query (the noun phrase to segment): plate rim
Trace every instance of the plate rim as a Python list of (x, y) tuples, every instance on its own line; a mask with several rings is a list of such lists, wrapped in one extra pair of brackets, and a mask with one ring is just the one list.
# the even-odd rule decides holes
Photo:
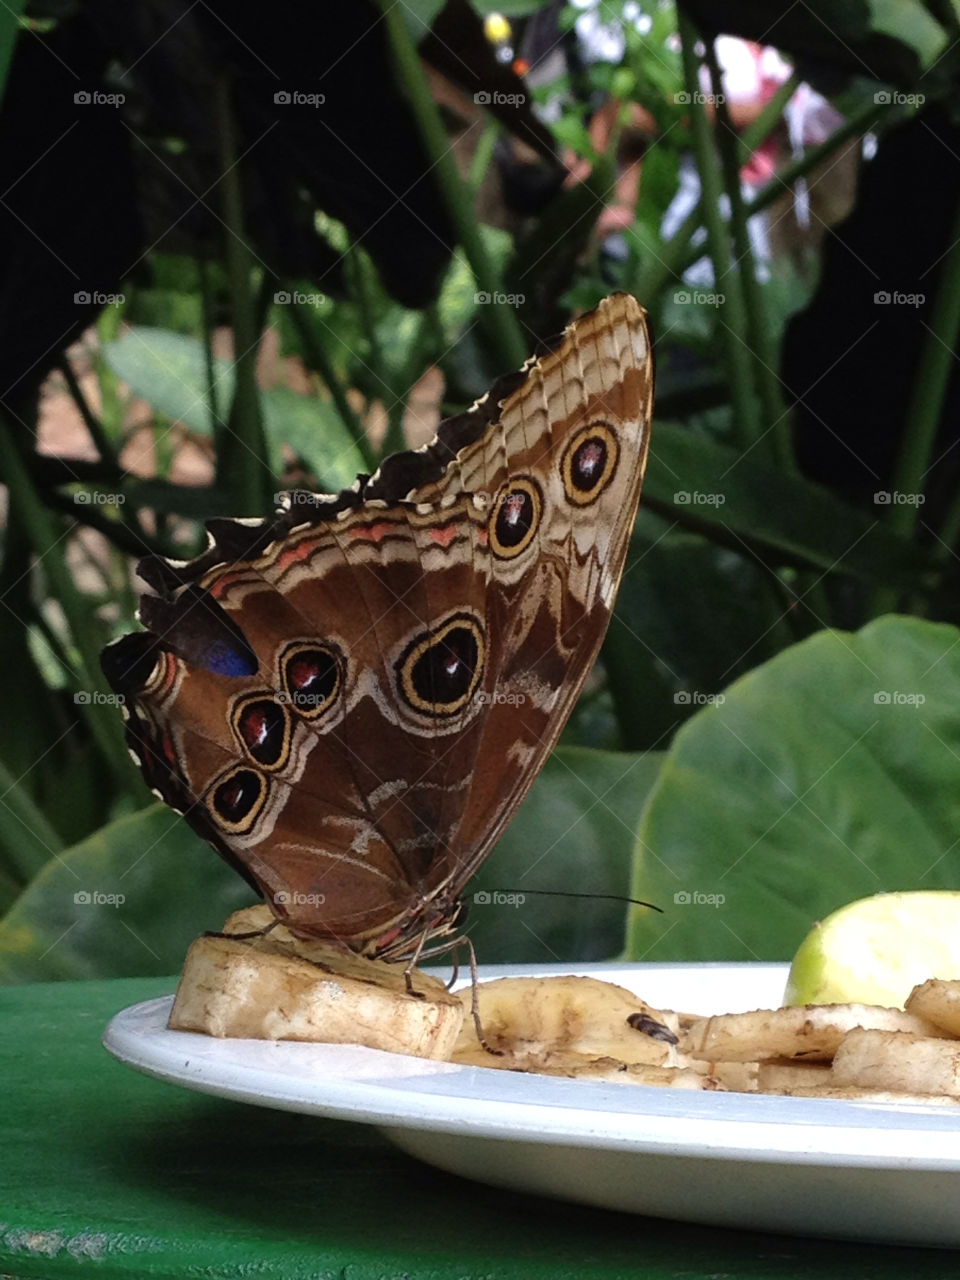
[[(387, 1129), (444, 1133), (501, 1141), (718, 1160), (856, 1168), (960, 1172), (960, 1104), (955, 1108), (686, 1090), (509, 1074), (522, 1085), (502, 1081), (506, 1074), (495, 1069), (433, 1063), (354, 1046), (301, 1045), (294, 1042), (216, 1040), (201, 1034), (167, 1030), (166, 1017), (173, 995), (138, 1002), (115, 1014), (103, 1033), (103, 1046), (120, 1062), (149, 1076), (197, 1091), (257, 1105), (373, 1124)], [(369, 1062), (403, 1060), (408, 1072), (393, 1078), (324, 1075), (310, 1079), (273, 1075), (265, 1068), (243, 1063), (241, 1045), (276, 1045), (291, 1057), (302, 1051), (324, 1049), (371, 1055)], [(613, 975), (728, 970), (740, 976), (786, 974), (789, 966), (768, 962), (610, 962), (581, 964), (482, 966), (481, 980), (505, 976)], [(408, 1067), (421, 1062), (426, 1080), (449, 1082), (448, 1091), (402, 1088), (398, 1082), (419, 1079)], [(520, 1097), (477, 1097), (468, 1090), (480, 1075), (487, 1091), (498, 1082)], [(211, 1045), (224, 1047), (221, 1063), (209, 1052)], [(629, 1098), (635, 1105), (626, 1110), (614, 1104)], [(549, 1100), (531, 1096), (540, 1090)], [(596, 1105), (583, 1107), (589, 1096)]]

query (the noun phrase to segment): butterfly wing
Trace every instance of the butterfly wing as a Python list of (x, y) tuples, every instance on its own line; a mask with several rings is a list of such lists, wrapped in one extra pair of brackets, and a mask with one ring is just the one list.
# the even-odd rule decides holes
[(642, 307), (618, 294), (569, 328), (559, 348), (502, 381), (469, 412), (442, 424), (431, 446), (386, 460), (376, 475), (335, 496), (289, 494), (285, 510), (272, 521), (213, 521), (209, 551), (186, 566), (151, 557), (140, 570), (159, 594), (141, 603), (146, 631), (106, 650), (105, 671), (127, 701), (128, 737), (150, 785), (262, 891), (278, 916), (304, 935), (336, 937), (354, 949), (373, 948), (387, 936), (409, 937), (451, 911), (458, 892), (502, 832), (561, 732), (605, 633), (634, 520), (648, 447), (653, 381), (649, 335)]

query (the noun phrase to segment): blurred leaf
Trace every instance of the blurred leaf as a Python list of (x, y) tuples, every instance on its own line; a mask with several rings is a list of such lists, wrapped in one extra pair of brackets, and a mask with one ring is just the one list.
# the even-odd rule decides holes
[(757, 544), (781, 554), (786, 563), (801, 563), (863, 579), (892, 583), (917, 591), (930, 567), (918, 548), (896, 534), (881, 519), (843, 503), (827, 489), (767, 465), (750, 455), (673, 424), (657, 422), (652, 434), (651, 457), (643, 498), (675, 519), (697, 525), (709, 536), (712, 529), (723, 533), (733, 547)]
[(788, 960), (815, 921), (845, 903), (878, 891), (957, 888), (960, 876), (960, 632), (954, 626), (887, 615), (856, 633), (822, 632), (789, 649), (731, 686), (723, 703), (702, 709), (676, 736), (640, 825), (633, 880), (633, 896), (650, 897), (666, 908), (666, 915), (632, 914), (628, 936), (629, 957), (659, 960)]
[[(628, 554), (628, 560), (603, 652), (623, 745), (634, 751), (666, 746), (674, 730), (696, 709), (698, 699), (716, 692), (796, 638), (784, 620), (786, 597), (777, 595), (774, 575), (745, 556), (712, 544), (705, 538), (679, 530), (670, 531), (661, 521), (642, 512)], [(673, 588), (683, 582), (682, 592)]]
[(45, 816), (34, 803), (24, 786), (0, 763), (0, 866), (23, 884), (40, 871), (47, 861), (60, 851), (62, 843)]
[[(253, 901), (254, 893), (184, 822), (163, 805), (157, 804), (111, 823), (47, 864), (0, 922), (0, 981), (8, 982), (177, 973), (188, 945), (202, 930), (219, 929), (230, 912)], [(94, 895), (123, 895), (120, 905), (94, 901)]]
[[(627, 754), (564, 746), (554, 751), (513, 822), (464, 895), (469, 903), (468, 931), (481, 962), (549, 962), (557, 960), (604, 960), (622, 951), (627, 904), (621, 901), (594, 901), (573, 897), (577, 892), (623, 896), (629, 895), (630, 862), (639, 815), (658, 772), (661, 754)], [(522, 892), (533, 887), (571, 896), (531, 896), (518, 906), (496, 901), (496, 893)]]
[(926, 69), (940, 57), (946, 43), (946, 33), (919, 0), (868, 0), (870, 15), (870, 26), (874, 32), (891, 36), (914, 50), (922, 66)]
[[(130, 386), (131, 390), (172, 421), (180, 421), (201, 436), (212, 433), (204, 347), (200, 341), (163, 330), (135, 327), (104, 347), (104, 355), (112, 371)], [(299, 454), (317, 475), (321, 488), (336, 491), (351, 484), (365, 463), (350, 434), (331, 405), (316, 398), (299, 395), (281, 386), (259, 393), (274, 472), (282, 471), (282, 445), (287, 444)], [(214, 363), (215, 393), (219, 410), (223, 414), (233, 398), (234, 376), (232, 362), (218, 358)]]

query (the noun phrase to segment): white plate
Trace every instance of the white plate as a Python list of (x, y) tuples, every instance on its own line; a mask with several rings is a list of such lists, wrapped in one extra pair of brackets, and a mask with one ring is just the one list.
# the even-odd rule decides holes
[[(103, 1044), (117, 1059), (148, 1074), (200, 1091), (280, 1109), (376, 1124), (401, 1148), (442, 1169), (491, 1184), (613, 1209), (724, 1226), (879, 1241), (960, 1247), (960, 1109), (676, 1090), (550, 1078), (433, 1062), (351, 1046), (218, 1039), (166, 1029), (171, 996), (129, 1007), (109, 1022)], [(653, 1005), (708, 1013), (777, 1006), (783, 992), (787, 966), (758, 964), (486, 966), (481, 979), (517, 974), (589, 973), (629, 987)]]

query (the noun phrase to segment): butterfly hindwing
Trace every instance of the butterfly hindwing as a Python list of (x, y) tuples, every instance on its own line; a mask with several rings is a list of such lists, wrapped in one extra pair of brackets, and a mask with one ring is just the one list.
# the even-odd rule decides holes
[(603, 639), (632, 530), (649, 440), (654, 375), (645, 315), (633, 298), (617, 294), (569, 329), (560, 347), (501, 382), (469, 412), (442, 424), (431, 446), (386, 460), (376, 474), (337, 496), (292, 493), (274, 521), (213, 521), (207, 553), (186, 565), (151, 558), (140, 570), (159, 595), (143, 599), (144, 633), (121, 640), (105, 652), (105, 671), (128, 702), (128, 737), (150, 784), (258, 887), (279, 917), (305, 936), (333, 936), (355, 950), (378, 950), (386, 939), (412, 950), (421, 934), (450, 924), (463, 885), (498, 839), (558, 737)]

